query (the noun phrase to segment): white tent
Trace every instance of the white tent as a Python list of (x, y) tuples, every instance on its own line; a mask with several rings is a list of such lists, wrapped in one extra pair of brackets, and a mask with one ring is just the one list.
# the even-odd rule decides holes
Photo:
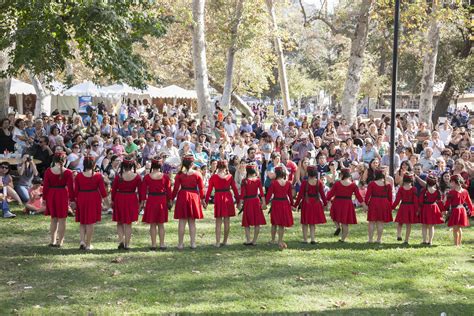
[(32, 94), (36, 95), (36, 93), (33, 85), (29, 84), (17, 79), (13, 78), (11, 80), (10, 94), (16, 94), (14, 95), (24, 94), (22, 95)]
[(81, 83), (76, 85), (65, 91), (64, 90), (64, 95), (67, 96), (90, 96), (97, 97), (102, 95), (100, 88), (92, 82), (90, 81), (85, 81)]
[(163, 88), (159, 89), (156, 94), (155, 97), (160, 98), (170, 98), (177, 99), (181, 98), (186, 99), (197, 99), (197, 95), (196, 91), (192, 90), (187, 90), (175, 85), (170, 85), (170, 86)]
[(107, 86), (100, 89), (102, 96), (107, 97), (111, 96), (109, 97), (128, 95), (138, 95), (147, 94), (146, 91), (143, 91), (139, 89), (134, 88), (126, 84), (115, 84), (113, 85)]

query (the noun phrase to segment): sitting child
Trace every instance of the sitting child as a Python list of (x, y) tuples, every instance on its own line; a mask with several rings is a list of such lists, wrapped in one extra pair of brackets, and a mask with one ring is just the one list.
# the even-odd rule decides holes
[(45, 203), (43, 199), (43, 191), (42, 180), (38, 178), (39, 179), (35, 178), (32, 182), (32, 186), (29, 191), (30, 198), (28, 202), (26, 203), (25, 208), (25, 212), (28, 216), (28, 214), (32, 215), (37, 214), (44, 213), (46, 208)]

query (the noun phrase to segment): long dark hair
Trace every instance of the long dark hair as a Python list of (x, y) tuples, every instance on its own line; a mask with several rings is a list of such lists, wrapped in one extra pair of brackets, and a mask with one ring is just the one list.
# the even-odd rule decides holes
[(64, 172), (64, 164), (66, 160), (66, 156), (64, 152), (58, 152), (53, 155), (52, 163), (53, 167), (57, 164), (59, 164), (60, 168), (60, 178), (62, 179)]
[(150, 173), (154, 170), (162, 171), (163, 160), (161, 159), (152, 159), (150, 170)]
[(194, 161), (195, 160), (191, 159), (192, 155), (188, 155), (184, 157), (183, 158), (182, 163), (180, 169), (178, 173), (183, 173), (183, 169), (185, 168), (188, 171), (192, 168)]
[(90, 156), (88, 156), (84, 158), (83, 165), (84, 168), (82, 169), (85, 171), (90, 170), (94, 170), (95, 164), (94, 158)]

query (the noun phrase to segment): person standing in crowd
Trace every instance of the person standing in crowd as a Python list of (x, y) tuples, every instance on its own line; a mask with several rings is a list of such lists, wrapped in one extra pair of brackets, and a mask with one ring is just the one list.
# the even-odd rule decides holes
[(393, 222), (392, 213), (392, 186), (386, 183), (385, 175), (383, 170), (377, 169), (374, 176), (374, 181), (369, 183), (365, 197), (365, 203), (367, 206), (367, 221), (369, 222), (368, 229), (368, 242), (373, 244), (373, 238), (375, 227), (377, 231), (377, 243), (381, 243), (385, 223)]
[(101, 200), (105, 198), (107, 195), (103, 177), (100, 173), (94, 171), (95, 167), (95, 159), (91, 156), (86, 156), (84, 159), (84, 172), (77, 174), (74, 180), (74, 195), (76, 203), (76, 222), (80, 222), (80, 245), (79, 249), (84, 250), (91, 250), (92, 246), (91, 243), (94, 231), (94, 226), (96, 223), (101, 221)]
[(308, 243), (308, 226), (310, 233), (310, 244), (316, 244), (315, 235), (315, 225), (326, 223), (326, 218), (324, 212), (324, 208), (327, 204), (326, 196), (324, 190), (324, 185), (318, 178), (317, 168), (313, 165), (307, 166), (308, 179), (303, 181), (296, 200), (294, 206), (301, 210), (301, 217), (300, 221), (302, 225), (303, 243)]
[(453, 175), (450, 180), (452, 189), (448, 193), (445, 199), (444, 209), (448, 211), (449, 217), (448, 222), (448, 226), (452, 228), (454, 243), (457, 246), (461, 246), (462, 242), (462, 227), (470, 226), (468, 213), (473, 215), (474, 207), (467, 191), (463, 188), (464, 180), (460, 175)]
[(180, 250), (184, 249), (184, 235), (186, 227), (188, 223), (190, 237), (191, 249), (196, 249), (196, 229), (195, 220), (204, 218), (202, 208), (206, 208), (206, 204), (204, 200), (204, 184), (201, 175), (193, 169), (194, 157), (190, 155), (184, 157), (179, 171), (175, 178), (172, 200), (176, 199), (176, 203), (174, 213), (174, 218), (179, 220), (178, 229), (178, 249)]
[[(244, 227), (246, 240), (244, 245), (248, 246), (251, 245), (255, 246), (256, 245), (261, 225), (266, 225), (266, 221), (262, 209), (266, 209), (265, 197), (260, 178), (258, 177), (257, 170), (258, 166), (253, 163), (246, 165), (246, 177), (242, 181), (241, 185), (240, 202), (239, 209), (241, 209), (243, 213), (242, 218), (242, 226)], [(250, 227), (254, 226), (254, 235), (252, 241), (250, 238)]]
[(406, 225), (406, 230), (405, 235), (404, 244), (408, 244), (411, 232), (412, 224), (416, 224), (419, 223), (418, 208), (418, 202), (417, 191), (415, 187), (413, 187), (414, 177), (410, 174), (405, 174), (403, 177), (403, 181), (402, 185), (398, 190), (395, 201), (392, 205), (392, 209), (395, 210), (398, 205), (400, 204), (395, 220), (398, 223), (397, 228), (397, 241), (402, 241), (402, 231), (403, 225)]
[(150, 231), (151, 245), (150, 250), (157, 250), (157, 227), (158, 231), (160, 244), (159, 249), (162, 250), (166, 250), (165, 237), (165, 230), (164, 223), (168, 223), (168, 210), (170, 207), (171, 196), (172, 192), (171, 187), (171, 181), (168, 175), (164, 174), (162, 170), (163, 159), (159, 158), (153, 158), (151, 161), (150, 173), (144, 176), (140, 191), (141, 207), (144, 211), (142, 222), (150, 224)]
[(69, 204), (68, 201), (71, 202), (71, 206), (75, 208), (74, 198), (73, 179), (72, 172), (64, 167), (66, 160), (66, 154), (63, 152), (56, 152), (53, 157), (52, 167), (48, 168), (44, 174), (43, 195), (46, 205), (46, 210), (45, 215), (49, 215), (51, 218), (50, 229), (50, 238), (51, 238), (49, 246), (59, 248), (63, 245), (66, 227), (66, 219), (68, 215)]
[(286, 180), (287, 175), (286, 170), (283, 166), (277, 166), (275, 169), (275, 179), (271, 184), (266, 195), (266, 205), (271, 201), (271, 207), (270, 211), (272, 228), (272, 243), (275, 243), (273, 231), (273, 227), (278, 230), (278, 244), (281, 249), (287, 248), (287, 244), (283, 242), (285, 228), (293, 226), (293, 218), (291, 206), (293, 205), (293, 196), (290, 182)]
[(327, 194), (328, 207), (330, 210), (331, 219), (336, 223), (337, 229), (334, 235), (339, 235), (340, 232), (339, 225), (342, 226), (342, 235), (339, 241), (344, 243), (349, 233), (349, 224), (357, 224), (357, 219), (354, 205), (352, 202), (352, 196), (355, 195), (357, 200), (361, 203), (364, 208), (366, 206), (356, 184), (352, 181), (350, 169), (342, 169), (340, 177), (341, 180), (335, 183), (331, 189)]
[(432, 245), (435, 230), (434, 227), (436, 225), (442, 224), (443, 222), (441, 207), (442, 207), (441, 196), (440, 192), (439, 192), (437, 179), (433, 176), (429, 175), (426, 180), (426, 188), (422, 190), (419, 196), (420, 214), (420, 221), (422, 225), (422, 234), (423, 240), (422, 244), (427, 245)]
[[(214, 198), (214, 216), (216, 220), (215, 227), (216, 241), (215, 246), (219, 247), (227, 245), (230, 229), (230, 217), (235, 217), (234, 197), (237, 204), (239, 201), (239, 194), (234, 179), (229, 173), (227, 163), (225, 160), (219, 160), (217, 164), (217, 172), (211, 176), (209, 182), (205, 199), (205, 205), (209, 202), (210, 197), (213, 190), (215, 191)], [(221, 241), (221, 236), (222, 224), (224, 224), (224, 236), (222, 244)], [(233, 193), (232, 197), (231, 189)]]
[(128, 159), (124, 159), (122, 162), (120, 172), (115, 177), (112, 185), (111, 198), (112, 210), (113, 208), (112, 220), (117, 222), (117, 231), (119, 244), (117, 249), (129, 250), (132, 232), (132, 223), (138, 221), (139, 209), (139, 200), (138, 193), (141, 183), (141, 178), (136, 172), (136, 168), (135, 161)]

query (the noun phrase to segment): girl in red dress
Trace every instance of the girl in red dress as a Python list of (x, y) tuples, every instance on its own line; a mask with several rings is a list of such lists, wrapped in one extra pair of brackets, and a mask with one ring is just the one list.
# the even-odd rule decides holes
[[(275, 177), (270, 186), (266, 195), (266, 202), (267, 204), (272, 201), (270, 212), (271, 223), (278, 231), (278, 244), (281, 249), (288, 247), (283, 241), (285, 227), (290, 227), (294, 224), (293, 220), (292, 209), (293, 202), (292, 187), (290, 182), (286, 180), (286, 168), (280, 164), (279, 166), (275, 167)], [(275, 243), (273, 239), (271, 243)]]
[(51, 215), (50, 231), (51, 239), (49, 246), (52, 247), (60, 247), (63, 245), (66, 226), (66, 219), (68, 215), (69, 201), (70, 201), (73, 208), (75, 207), (74, 202), (73, 175), (71, 171), (63, 168), (66, 161), (66, 154), (63, 152), (56, 152), (52, 158), (53, 166), (47, 169), (44, 175), (43, 193), (43, 197), (46, 202), (46, 210), (45, 215)]
[(169, 176), (162, 173), (162, 167), (163, 161), (160, 157), (159, 159), (152, 159), (151, 164), (150, 173), (143, 178), (142, 184), (140, 190), (141, 208), (144, 208), (144, 214), (142, 220), (142, 222), (150, 224), (151, 250), (156, 250), (157, 248), (156, 240), (158, 228), (160, 243), (160, 250), (166, 250), (165, 239), (165, 232), (164, 223), (168, 222), (168, 210), (169, 202), (171, 199), (171, 182)]
[[(239, 207), (243, 211), (242, 220), (242, 225), (245, 229), (246, 242), (243, 244), (247, 246), (252, 245), (256, 245), (258, 236), (259, 235), (260, 225), (266, 225), (266, 221), (262, 209), (266, 209), (266, 205), (264, 197), (264, 193), (261, 181), (257, 174), (257, 165), (253, 163), (246, 166), (246, 176), (243, 180), (241, 186), (240, 204)], [(250, 240), (250, 226), (254, 226), (254, 235), (252, 240)]]
[(316, 244), (315, 237), (315, 224), (322, 224), (326, 223), (326, 218), (324, 212), (324, 206), (326, 206), (327, 202), (323, 183), (317, 179), (317, 175), (318, 175), (316, 166), (307, 166), (308, 180), (303, 181), (295, 203), (295, 207), (301, 204), (301, 220), (303, 236), (303, 242), (308, 244), (307, 235), (309, 225), (311, 244)]
[(340, 242), (345, 242), (349, 232), (349, 224), (357, 224), (357, 219), (355, 209), (352, 200), (352, 195), (355, 195), (361, 206), (366, 207), (362, 197), (356, 184), (353, 182), (350, 169), (342, 169), (340, 175), (341, 180), (335, 183), (327, 195), (328, 206), (330, 210), (331, 218), (336, 222), (342, 224), (342, 234)]
[(95, 162), (93, 156), (86, 156), (83, 163), (84, 167), (84, 171), (75, 177), (74, 195), (76, 200), (76, 222), (80, 222), (80, 250), (92, 250), (91, 242), (94, 230), (94, 223), (101, 221), (101, 200), (107, 196), (104, 181), (102, 175), (94, 172)]
[(112, 186), (111, 198), (113, 211), (112, 218), (113, 221), (117, 222), (117, 231), (119, 242), (118, 250), (119, 249), (129, 250), (132, 231), (132, 222), (138, 221), (139, 209), (139, 200), (138, 193), (141, 183), (141, 178), (136, 172), (135, 161), (128, 159), (124, 159), (122, 162), (119, 174), (115, 176)]
[(417, 216), (418, 210), (418, 203), (417, 190), (413, 185), (414, 179), (413, 175), (409, 174), (405, 174), (403, 177), (403, 182), (402, 186), (398, 190), (395, 201), (392, 205), (392, 209), (395, 210), (398, 205), (400, 204), (395, 220), (398, 224), (397, 229), (397, 240), (400, 241), (402, 240), (401, 234), (403, 225), (406, 224), (406, 230), (404, 244), (408, 244), (411, 231), (411, 225), (414, 224), (419, 223), (419, 217)]
[(377, 229), (377, 243), (381, 243), (384, 227), (384, 223), (393, 222), (392, 213), (392, 185), (386, 183), (385, 176), (383, 170), (377, 169), (374, 173), (374, 180), (369, 183), (365, 197), (365, 203), (367, 207), (368, 233), (368, 242), (372, 244), (375, 227)]
[[(216, 220), (215, 232), (216, 236), (216, 242), (215, 246), (218, 247), (227, 245), (228, 238), (230, 230), (230, 217), (235, 216), (234, 196), (238, 204), (239, 196), (238, 191), (233, 177), (229, 173), (226, 160), (220, 160), (217, 164), (217, 172), (210, 177), (205, 200), (206, 205), (214, 188), (215, 192), (214, 197), (214, 216)], [(222, 245), (220, 242), (221, 236), (222, 222), (224, 222), (224, 237)], [(233, 197), (230, 190), (232, 189), (233, 192)]]
[(452, 175), (450, 181), (452, 189), (448, 192), (445, 203), (445, 208), (446, 210), (450, 209), (450, 214), (448, 222), (448, 226), (453, 228), (453, 232), (454, 242), (456, 246), (461, 246), (462, 242), (462, 227), (470, 226), (467, 211), (464, 206), (465, 204), (472, 214), (473, 210), (473, 204), (470, 198), (467, 190), (463, 188), (464, 182), (463, 178), (459, 175)]
[(175, 178), (172, 200), (176, 199), (176, 204), (174, 212), (174, 218), (179, 219), (178, 232), (178, 249), (181, 250), (184, 248), (184, 235), (186, 226), (186, 222), (189, 226), (191, 249), (196, 249), (196, 240), (195, 242), (196, 231), (195, 220), (204, 218), (202, 208), (207, 206), (204, 200), (204, 187), (203, 180), (199, 172), (193, 170), (194, 157), (192, 155), (188, 155), (183, 158), (182, 166)]
[(422, 244), (428, 245), (432, 245), (432, 242), (434, 234), (434, 225), (443, 224), (444, 222), (442, 216), (441, 206), (443, 207), (441, 200), (441, 194), (438, 189), (436, 176), (429, 175), (426, 180), (426, 188), (422, 190), (418, 199), (420, 207), (420, 221), (422, 224), (422, 234), (423, 240)]

